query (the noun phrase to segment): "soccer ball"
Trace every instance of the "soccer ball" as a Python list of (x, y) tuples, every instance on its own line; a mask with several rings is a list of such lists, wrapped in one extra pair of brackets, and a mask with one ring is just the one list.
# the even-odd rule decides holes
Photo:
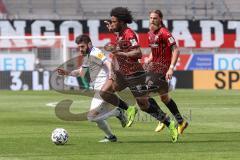
[(55, 128), (57, 129), (53, 130), (51, 137), (52, 142), (56, 144), (57, 145), (64, 145), (68, 140), (68, 136), (69, 138), (67, 131), (65, 129), (61, 128)]

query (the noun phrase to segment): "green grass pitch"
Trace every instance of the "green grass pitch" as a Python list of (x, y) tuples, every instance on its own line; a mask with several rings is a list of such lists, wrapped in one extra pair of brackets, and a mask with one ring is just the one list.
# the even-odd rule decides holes
[[(0, 160), (18, 160), (27, 159), (31, 160), (66, 159), (76, 160), (89, 159), (93, 160), (100, 159), (108, 160), (113, 159), (120, 160), (129, 159), (146, 160), (161, 159), (176, 160), (180, 159), (185, 160), (222, 160), (233, 159), (238, 160), (240, 156), (240, 95), (239, 91), (228, 91), (224, 90), (211, 91), (177, 90), (171, 94), (185, 117), (190, 121), (190, 126), (175, 144), (171, 143), (167, 128), (161, 133), (154, 133), (157, 122), (144, 115), (140, 116), (131, 128), (122, 128), (115, 117), (108, 120), (115, 134), (118, 136), (119, 142), (115, 143), (101, 144), (97, 142), (103, 137), (103, 133), (98, 129), (94, 123), (83, 121), (65, 121), (58, 119), (55, 115), (54, 108), (46, 105), (53, 102), (58, 102), (64, 99), (70, 99), (75, 100), (71, 112), (78, 113), (87, 110), (91, 99), (86, 97), (61, 94), (53, 91), (24, 91), (20, 92), (4, 91), (0, 91)], [(51, 142), (50, 137), (52, 130), (58, 127), (64, 127), (69, 133), (70, 137), (68, 143), (62, 146), (56, 146)], [(155, 97), (164, 110), (169, 111), (159, 102), (159, 98)]]

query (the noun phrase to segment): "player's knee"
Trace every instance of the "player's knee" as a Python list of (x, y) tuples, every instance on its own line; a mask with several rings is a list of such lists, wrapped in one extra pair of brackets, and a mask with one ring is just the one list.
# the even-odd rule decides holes
[(105, 91), (101, 90), (100, 89), (99, 94), (102, 98), (104, 96), (104, 92)]
[(137, 100), (137, 103), (142, 111), (146, 111), (148, 108), (148, 102), (144, 100)]
[(167, 93), (166, 95), (161, 95), (160, 97), (162, 102), (166, 104), (167, 103), (170, 101), (170, 97)]
[(100, 90), (99, 94), (102, 99), (105, 100), (106, 100), (108, 96), (105, 91), (101, 90)]
[(140, 110), (144, 112), (147, 112), (149, 107), (147, 107), (143, 106), (145, 107), (140, 107)]
[(95, 120), (96, 116), (94, 114), (89, 112), (87, 116), (88, 121), (92, 122), (96, 122), (96, 118)]
[(94, 122), (94, 118), (90, 116), (87, 116), (88, 121), (90, 122)]

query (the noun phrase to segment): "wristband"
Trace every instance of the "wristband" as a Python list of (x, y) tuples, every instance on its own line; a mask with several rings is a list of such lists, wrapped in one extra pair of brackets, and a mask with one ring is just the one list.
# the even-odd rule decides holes
[(170, 67), (170, 69), (174, 69), (174, 65), (170, 65), (169, 69)]

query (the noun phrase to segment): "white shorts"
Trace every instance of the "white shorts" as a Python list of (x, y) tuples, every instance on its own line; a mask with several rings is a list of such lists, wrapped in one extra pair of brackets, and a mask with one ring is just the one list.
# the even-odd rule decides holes
[(93, 89), (95, 93), (93, 98), (91, 102), (90, 111), (93, 110), (94, 110), (102, 114), (103, 113), (109, 112), (109, 109), (111, 105), (103, 100), (100, 95), (100, 91), (103, 85), (105, 84), (107, 77), (97, 77), (93, 85)]

